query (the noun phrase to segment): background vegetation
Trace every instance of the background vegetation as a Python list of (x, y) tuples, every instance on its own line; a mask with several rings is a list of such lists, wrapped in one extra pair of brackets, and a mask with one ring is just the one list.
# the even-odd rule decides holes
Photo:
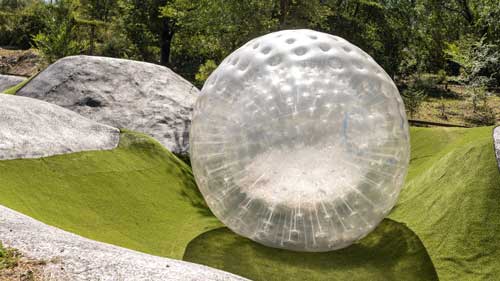
[(466, 125), (491, 125), (500, 121), (500, 99), (498, 95), (500, 84), (500, 5), (498, 0), (249, 0), (242, 1), (228, 0), (0, 0), (0, 46), (20, 49), (37, 48), (48, 63), (68, 55), (81, 54), (106, 56), (139, 60), (166, 65), (200, 87), (212, 71), (222, 59), (251, 38), (282, 29), (309, 28), (338, 35), (359, 46), (373, 57), (394, 79), (400, 88), (412, 118), (434, 121), (462, 123)]

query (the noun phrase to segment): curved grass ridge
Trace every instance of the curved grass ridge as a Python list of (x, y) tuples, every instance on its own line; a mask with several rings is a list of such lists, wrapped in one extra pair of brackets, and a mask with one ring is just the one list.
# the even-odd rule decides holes
[(405, 187), (401, 193), (398, 203), (389, 216), (393, 220), (405, 223), (418, 235), (426, 247), (436, 268), (440, 280), (496, 280), (500, 274), (500, 175), (495, 159), (492, 142), (492, 127), (469, 129), (445, 128), (415, 128), (411, 130), (412, 157)]
[(184, 260), (228, 271), (253, 280), (265, 280), (270, 281), (277, 280), (313, 280), (317, 281), (328, 280), (369, 280), (373, 281), (402, 280), (411, 281), (415, 280), (429, 281), (438, 280), (436, 272), (427, 252), (418, 237), (403, 224), (386, 219), (374, 231), (360, 241), (347, 248), (329, 252), (317, 253), (295, 252), (267, 247), (235, 234), (226, 228), (222, 228), (206, 232), (189, 243), (184, 256)]
[(181, 259), (188, 242), (201, 233), (221, 225), (208, 209), (197, 190), (190, 168), (151, 138), (141, 134), (123, 131), (118, 149), (107, 151), (83, 152), (37, 159), (25, 159), (0, 161), (0, 204), (30, 216), (50, 225), (96, 240), (121, 246), (156, 255)]
[[(0, 204), (21, 212), (49, 224), (89, 238), (157, 255), (179, 259), (184, 256), (185, 249), (189, 242), (199, 235), (222, 226), (207, 208), (195, 185), (190, 168), (155, 141), (144, 135), (123, 131), (118, 149), (107, 151), (84, 152), (38, 159), (8, 160), (0, 162)], [(393, 220), (404, 224), (420, 238), (434, 265), (440, 280), (496, 280), (500, 273), (500, 203), (500, 176), (494, 154), (491, 127), (470, 129), (452, 128), (411, 128), (412, 157), (405, 187), (402, 192), (398, 203), (389, 217)], [(281, 267), (279, 263), (258, 264), (262, 267), (251, 267), (245, 277), (253, 271), (273, 269), (270, 276), (294, 270)], [(224, 256), (226, 263), (253, 265), (253, 260), (263, 256), (251, 256), (246, 260), (244, 255), (235, 255), (239, 258)], [(270, 249), (264, 260), (269, 259), (280, 250)]]

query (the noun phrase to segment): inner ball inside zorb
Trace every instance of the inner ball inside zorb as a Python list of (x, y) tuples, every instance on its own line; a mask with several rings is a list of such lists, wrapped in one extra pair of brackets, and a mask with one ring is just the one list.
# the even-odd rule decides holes
[(409, 160), (409, 132), (403, 103), (394, 83), (381, 67), (367, 54), (342, 38), (310, 30), (289, 30), (272, 33), (252, 40), (228, 56), (207, 80), (195, 105), (191, 130), (191, 160), (197, 183), (210, 209), (228, 227), (236, 233), (268, 246), (302, 251), (327, 251), (346, 247), (371, 232), (394, 206), (403, 183)]

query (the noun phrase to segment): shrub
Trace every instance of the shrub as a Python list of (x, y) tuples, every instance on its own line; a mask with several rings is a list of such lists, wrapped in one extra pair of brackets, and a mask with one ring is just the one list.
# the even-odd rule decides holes
[(17, 10), (7, 11), (0, 11), (0, 45), (16, 46), (17, 48), (26, 49), (30, 48), (33, 43), (33, 37), (37, 34), (44, 31), (46, 28), (46, 20), (48, 13), (48, 8), (42, 3), (38, 2), (34, 2), (29, 5), (23, 6)]
[(9, 248), (4, 248), (2, 243), (0, 241), (0, 270), (3, 269), (13, 268), (13, 267), (17, 266), (20, 257), (20, 253), (16, 250)]
[(464, 36), (459, 40), (449, 44), (447, 44), (446, 54), (450, 60), (460, 65), (461, 69), (460, 77), (463, 84), (471, 84), (478, 79), (482, 79), (487, 87), (495, 87), (500, 85), (500, 46), (495, 44), (486, 42), (485, 37), (479, 38), (472, 36)]
[(36, 35), (33, 39), (34, 43), (39, 50), (46, 61), (51, 63), (62, 57), (81, 53), (86, 49), (83, 43), (77, 40), (77, 22), (73, 15), (75, 7), (73, 3), (69, 1), (59, 1), (56, 6), (52, 4), (50, 14), (46, 22), (47, 26), (46, 30)]
[(416, 88), (412, 87), (410, 87), (402, 92), (402, 96), (406, 109), (409, 114), (410, 118), (414, 117), (415, 113), (417, 113), (419, 108), (426, 97), (423, 90), (420, 90)]
[(209, 76), (217, 67), (217, 65), (214, 60), (207, 60), (206, 62), (199, 67), (199, 70), (195, 77), (197, 84), (201, 85), (202, 86)]
[(467, 93), (470, 99), (471, 104), (472, 108), (472, 114), (466, 116), (466, 120), (471, 123), (478, 125), (488, 126), (496, 124), (496, 118), (495, 114), (493, 110), (488, 104), (488, 98), (490, 95), (486, 89), (485, 83), (480, 79), (478, 79), (472, 83), (472, 86), (467, 89)]
[(40, 33), (33, 38), (35, 44), (38, 49), (44, 58), (47, 62), (52, 63), (58, 59), (67, 56), (77, 54), (84, 48), (81, 44), (76, 41), (72, 39), (73, 28), (73, 24), (69, 22), (63, 22), (58, 24), (56, 23), (52, 23), (47, 33)]

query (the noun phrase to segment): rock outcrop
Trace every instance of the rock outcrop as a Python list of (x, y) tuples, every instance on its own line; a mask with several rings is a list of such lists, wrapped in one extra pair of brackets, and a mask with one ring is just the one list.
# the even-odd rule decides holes
[(172, 280), (196, 281), (201, 280), (223, 280), (227, 281), (238, 280), (248, 280), (241, 277), (222, 271), (196, 264), (154, 256), (99, 242), (84, 238), (47, 225), (0, 205), (0, 240), (5, 246), (15, 248), (28, 258), (47, 261), (43, 274), (49, 280), (120, 280), (124, 281), (151, 280), (167, 281)]
[(187, 155), (189, 146), (188, 140), (192, 108), (199, 90), (187, 81), (166, 67), (148, 63), (119, 59), (88, 56), (73, 56), (61, 59), (39, 74), (17, 93), (18, 95), (41, 99), (67, 108), (95, 121), (115, 127), (128, 129), (148, 134), (156, 139), (174, 153), (183, 156)]
[(120, 133), (118, 129), (92, 121), (76, 113), (53, 104), (31, 98), (0, 94), (0, 160), (23, 158), (36, 158), (68, 153), (93, 150), (103, 150), (115, 148), (119, 144)]
[(6, 75), (1, 75), (0, 73), (0, 92), (1, 92), (10, 88), (24, 81), (26, 78), (18, 76)]

